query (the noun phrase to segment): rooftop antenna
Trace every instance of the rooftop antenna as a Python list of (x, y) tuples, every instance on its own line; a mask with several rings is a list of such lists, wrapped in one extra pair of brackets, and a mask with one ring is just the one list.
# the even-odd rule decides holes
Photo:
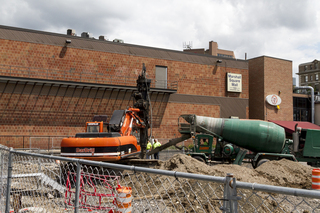
[(192, 41), (189, 41), (189, 43), (185, 42), (183, 42), (183, 48), (184, 50), (188, 50), (192, 49)]

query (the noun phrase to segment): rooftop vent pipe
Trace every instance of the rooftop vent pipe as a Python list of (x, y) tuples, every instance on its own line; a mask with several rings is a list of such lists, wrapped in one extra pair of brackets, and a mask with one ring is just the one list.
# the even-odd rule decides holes
[(68, 29), (67, 31), (67, 35), (77, 36), (76, 35), (76, 34), (75, 30), (71, 29)]
[(114, 39), (113, 42), (119, 43), (123, 43), (125, 42), (121, 39)]
[(88, 32), (83, 32), (81, 35), (82, 38), (90, 38), (90, 33)]

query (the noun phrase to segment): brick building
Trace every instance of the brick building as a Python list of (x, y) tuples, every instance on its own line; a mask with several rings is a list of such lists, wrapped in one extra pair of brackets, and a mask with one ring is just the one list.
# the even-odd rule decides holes
[[(249, 71), (249, 89), (250, 87), (249, 96), (250, 96), (249, 103), (250, 112), (249, 115), (250, 119), (272, 120), (291, 121), (293, 120), (293, 103), (292, 80), (292, 61), (281, 59), (266, 56), (256, 57), (258, 58), (249, 59)], [(280, 109), (267, 103), (266, 100), (266, 96), (275, 94), (280, 97), (282, 101), (280, 105), (279, 104)]]
[(299, 65), (299, 73), (297, 73), (299, 76), (299, 85), (302, 86), (311, 86), (313, 87), (315, 92), (320, 92), (320, 88), (319, 84), (320, 82), (319, 78), (320, 72), (320, 63), (319, 61), (315, 59), (314, 61), (305, 63)]
[[(117, 109), (124, 109), (133, 104), (131, 93), (135, 90), (135, 81), (142, 70), (142, 62), (146, 65), (147, 77), (151, 79), (151, 90), (150, 94), (152, 111), (153, 135), (163, 141), (178, 136), (177, 119), (180, 114), (195, 114), (216, 117), (225, 117), (235, 116), (241, 118), (249, 118), (249, 82), (248, 65), (246, 61), (209, 55), (200, 55), (186, 52), (140, 46), (117, 42), (113, 42), (91, 38), (80, 37), (72, 35), (51, 33), (4, 26), (0, 26), (0, 112), (1, 144), (16, 147), (30, 147), (34, 143), (30, 137), (60, 136), (73, 135), (78, 132), (84, 131), (85, 122), (92, 119), (93, 115), (100, 114), (111, 116), (113, 111)], [(227, 73), (238, 74), (242, 77), (241, 92), (227, 92)], [(52, 141), (48, 138), (48, 144), (54, 146)]]

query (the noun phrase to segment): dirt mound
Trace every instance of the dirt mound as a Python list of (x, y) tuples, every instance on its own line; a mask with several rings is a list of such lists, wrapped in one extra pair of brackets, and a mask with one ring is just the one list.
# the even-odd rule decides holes
[(313, 167), (305, 165), (300, 163), (284, 159), (277, 161), (270, 161), (263, 164), (255, 169), (260, 175), (265, 177), (273, 181), (273, 185), (288, 187), (308, 189), (311, 188), (312, 179), (311, 181)]
[(215, 176), (219, 176), (224, 177), (228, 173), (232, 173), (236, 177), (237, 181), (239, 181), (264, 184), (280, 186), (306, 189), (311, 188), (311, 181), (312, 167), (304, 165), (300, 163), (291, 161), (284, 159), (278, 161), (274, 161), (266, 162), (256, 169), (252, 169), (237, 165), (229, 164), (222, 164), (211, 166), (209, 166), (189, 156), (181, 154), (177, 154), (168, 160), (160, 164), (157, 168), (159, 169), (191, 173), (208, 175)]

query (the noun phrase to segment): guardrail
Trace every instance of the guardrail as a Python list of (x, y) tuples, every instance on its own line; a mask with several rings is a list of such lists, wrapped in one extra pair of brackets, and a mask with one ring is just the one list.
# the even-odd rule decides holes
[(89, 211), (120, 212), (239, 212), (316, 212), (320, 211), (320, 192), (316, 191), (242, 182), (238, 182), (232, 174), (228, 174), (224, 177), (220, 177), (132, 166), (75, 159), (17, 151), (0, 145), (0, 212), (17, 212), (22, 209), (38, 212), (85, 212)]
[[(114, 74), (116, 75), (112, 75), (96, 70), (89, 70), (85, 69), (79, 70), (73, 69), (67, 70), (60, 70), (40, 68), (25, 67), (21, 66), (5, 65), (0, 65), (0, 75), (4, 76), (21, 77), (30, 78), (45, 79), (67, 81), (72, 81), (88, 83), (105, 84), (127, 86), (136, 86), (136, 80), (138, 76), (133, 73), (129, 76)], [(153, 88), (167, 89), (174, 90), (178, 90), (178, 81), (165, 80), (161, 81), (155, 79), (151, 79), (151, 83), (150, 87)]]

